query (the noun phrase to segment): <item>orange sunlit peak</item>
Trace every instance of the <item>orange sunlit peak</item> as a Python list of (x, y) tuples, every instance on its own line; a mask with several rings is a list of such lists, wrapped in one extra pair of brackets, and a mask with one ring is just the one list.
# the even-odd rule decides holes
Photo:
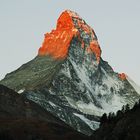
[[(92, 32), (92, 30), (87, 24), (83, 23), (79, 15), (76, 13), (69, 10), (65, 10), (60, 16), (57, 21), (57, 25), (55, 30), (51, 30), (53, 31), (51, 33), (47, 33), (45, 34), (45, 38), (43, 43), (39, 50), (38, 54), (41, 56), (48, 55), (49, 55), (56, 59), (63, 59), (67, 57), (68, 52), (71, 41), (73, 37), (80, 34), (78, 30), (75, 26), (72, 17), (73, 19), (73, 17), (77, 19), (78, 25), (81, 28), (88, 34)], [(92, 41), (90, 44), (89, 49), (90, 51), (88, 52), (92, 52), (95, 53), (96, 56), (98, 61), (100, 60), (101, 51), (97, 41)], [(83, 45), (80, 46), (84, 46), (84, 43)], [(94, 38), (94, 35), (93, 36)]]
[(60, 16), (57, 21), (57, 25), (55, 30), (54, 31), (53, 29), (51, 33), (47, 33), (45, 36), (45, 38), (41, 48), (39, 50), (39, 55), (50, 55), (55, 58), (57, 59), (58, 58), (62, 59), (66, 57), (68, 52), (68, 48), (72, 39), (75, 34), (76, 30), (74, 30), (74, 26), (73, 23), (72, 18), (67, 11), (67, 10), (63, 12)]
[(125, 73), (120, 73), (122, 74), (118, 74), (119, 78), (122, 80), (126, 80), (127, 76)]

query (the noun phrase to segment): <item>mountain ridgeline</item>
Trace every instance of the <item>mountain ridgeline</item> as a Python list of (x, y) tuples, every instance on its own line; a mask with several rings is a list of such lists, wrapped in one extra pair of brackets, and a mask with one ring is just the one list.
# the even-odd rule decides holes
[(123, 107), (121, 106), (128, 104), (132, 107), (136, 101), (138, 101), (140, 97), (140, 93), (136, 84), (124, 73), (120, 74), (114, 71), (110, 65), (100, 57), (102, 52), (96, 35), (94, 31), (77, 13), (67, 10), (62, 13), (58, 19), (56, 28), (50, 33), (46, 33), (43, 43), (38, 52), (38, 55), (34, 59), (18, 68), (18, 69), (6, 75), (4, 79), (0, 81), (0, 84), (4, 85), (12, 89), (20, 94), (27, 99), (32, 101), (37, 104), (45, 110), (61, 120), (76, 130), (84, 134), (89, 136), (99, 127), (100, 123), (100, 117), (105, 113), (116, 112)]

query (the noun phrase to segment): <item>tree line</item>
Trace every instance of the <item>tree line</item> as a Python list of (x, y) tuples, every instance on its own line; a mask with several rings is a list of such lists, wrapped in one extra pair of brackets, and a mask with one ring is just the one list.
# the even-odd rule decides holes
[(123, 105), (121, 110), (118, 110), (117, 113), (111, 112), (107, 115), (105, 112), (100, 119), (100, 125), (103, 125), (105, 123), (115, 123), (126, 115), (127, 113), (132, 112), (138, 109), (139, 107), (140, 109), (140, 98), (135, 104), (133, 107), (134, 108), (130, 108), (129, 104)]

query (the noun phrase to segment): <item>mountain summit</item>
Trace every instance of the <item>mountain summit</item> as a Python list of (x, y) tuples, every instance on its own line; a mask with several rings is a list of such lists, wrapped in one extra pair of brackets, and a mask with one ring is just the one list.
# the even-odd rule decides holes
[(83, 50), (86, 46), (86, 41), (81, 35), (81, 30), (83, 33), (83, 35), (86, 34), (86, 38), (90, 38), (87, 40), (89, 44), (89, 45), (86, 49), (87, 52), (90, 53), (95, 53), (97, 59), (100, 60), (101, 51), (98, 43), (97, 38), (92, 28), (85, 23), (84, 20), (82, 20), (78, 14), (68, 10), (65, 10), (60, 16), (57, 22), (56, 30), (52, 30), (52, 32), (50, 33), (45, 34), (45, 38), (41, 48), (39, 50), (39, 55), (49, 55), (56, 59), (65, 59), (68, 55), (70, 44), (72, 40), (74, 37), (78, 37), (82, 45)]
[(77, 130), (87, 135), (91, 135), (93, 131), (99, 127), (99, 120), (100, 116), (104, 113), (115, 112), (120, 109), (121, 109), (123, 105), (128, 104), (131, 106), (140, 98), (140, 92), (137, 86), (127, 75), (123, 73), (121, 74), (114, 72), (110, 65), (105, 61), (101, 57), (101, 51), (96, 34), (93, 30), (77, 13), (67, 10), (62, 13), (58, 19), (57, 25), (55, 30), (50, 33), (45, 34), (45, 38), (43, 44), (39, 50), (38, 54), (34, 59), (27, 63), (23, 65), (15, 71), (6, 75), (5, 77), (0, 83), (16, 91), (39, 105)]

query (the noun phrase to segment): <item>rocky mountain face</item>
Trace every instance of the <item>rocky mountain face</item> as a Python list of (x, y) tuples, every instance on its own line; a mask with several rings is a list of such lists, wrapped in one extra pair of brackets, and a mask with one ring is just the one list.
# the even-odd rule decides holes
[(57, 24), (56, 29), (49, 33), (45, 34), (45, 38), (43, 44), (39, 50), (38, 54), (34, 59), (27, 63), (23, 65), (15, 71), (6, 75), (4, 79), (0, 81), (0, 83), (14, 90), (23, 96), (34, 102), (38, 104), (43, 108), (75, 129), (82, 133), (87, 135), (91, 135), (93, 131), (99, 127), (99, 119), (103, 113), (115, 112), (120, 109), (123, 105), (128, 104), (131, 106), (140, 98), (140, 93), (135, 83), (131, 81), (127, 75), (123, 73), (121, 74), (114, 72), (110, 65), (105, 61), (101, 57), (101, 49), (99, 45), (97, 37), (93, 29), (76, 13), (67, 10), (62, 13), (59, 18)]

